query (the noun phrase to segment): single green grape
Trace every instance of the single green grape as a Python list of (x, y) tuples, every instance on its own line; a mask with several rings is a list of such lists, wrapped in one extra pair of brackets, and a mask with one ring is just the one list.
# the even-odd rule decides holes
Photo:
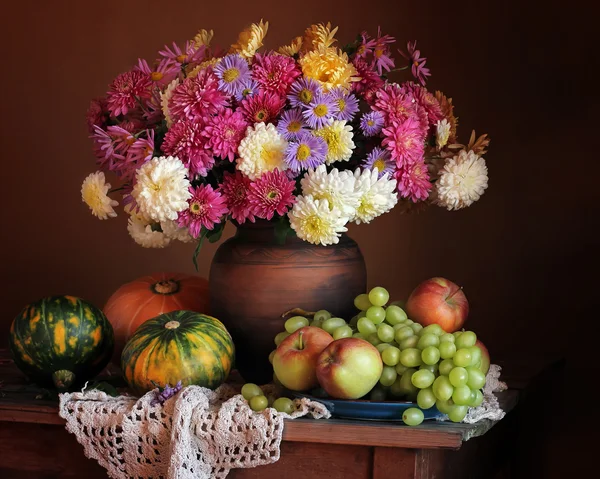
[(350, 323), (348, 323), (350, 327), (356, 330), (357, 328), (357, 323), (359, 318), (358, 314), (354, 316), (353, 316), (349, 322)]
[(440, 352), (438, 348), (434, 346), (429, 346), (422, 350), (421, 355), (422, 362), (428, 365), (432, 365), (437, 364), (440, 358)]
[(381, 354), (387, 348), (391, 347), (393, 346), (389, 343), (381, 343), (376, 346), (376, 348)]
[(471, 365), (471, 352), (467, 348), (463, 348), (457, 350), (452, 359), (455, 365), (461, 367), (466, 367)]
[(319, 310), (314, 314), (313, 319), (316, 320), (323, 322), (328, 319), (332, 317), (332, 315), (329, 311), (325, 310)]
[(453, 334), (449, 333), (444, 333), (444, 334), (440, 336), (440, 342), (448, 342), (455, 343), (455, 338)]
[(264, 394), (261, 388), (257, 385), (253, 383), (247, 383), (242, 386), (241, 393), (244, 398), (248, 401), (253, 397), (256, 396), (263, 396)]
[(402, 375), (408, 368), (400, 363), (399, 362), (396, 366), (396, 370), (398, 374), (398, 375)]
[(400, 323), (395, 324), (394, 323), (393, 328), (395, 332), (404, 327), (407, 327), (404, 322), (400, 322)]
[(468, 374), (468, 379), (466, 383), (471, 389), (479, 390), (485, 386), (486, 378), (485, 374), (479, 369), (475, 367), (467, 367), (466, 371)]
[(322, 328), (322, 320), (313, 319), (309, 324), (309, 326), (313, 327)]
[(384, 308), (380, 306), (371, 306), (366, 312), (366, 317), (374, 324), (379, 324), (383, 322), (385, 318), (386, 313)]
[(354, 304), (356, 308), (362, 311), (366, 311), (372, 305), (369, 300), (368, 294), (361, 294), (357, 296), (356, 296), (354, 300)]
[(394, 341), (395, 337), (393, 327), (387, 324), (383, 323), (378, 325), (377, 332), (378, 338), (382, 341), (388, 343)]
[(418, 341), (418, 337), (414, 335), (404, 339), (397, 344), (399, 344), (399, 348), (402, 350), (410, 348), (416, 348)]
[(269, 361), (272, 365), (273, 361), (273, 358), (276, 351), (276, 349), (272, 351), (271, 352), (269, 355)]
[(476, 345), (477, 337), (475, 333), (471, 331), (466, 331), (459, 335), (456, 339), (456, 343), (457, 349), (468, 348)]
[(401, 391), (402, 395), (409, 396), (414, 396), (415, 398), (418, 393), (419, 389), (412, 382), (412, 376), (418, 371), (412, 368), (409, 368), (404, 372), (400, 378), (399, 385), (399, 391)]
[(338, 328), (342, 326), (346, 326), (346, 323), (344, 319), (336, 317), (333, 317), (328, 319), (324, 321), (321, 328), (330, 334), (333, 334), (333, 331)]
[(411, 368), (420, 366), (422, 363), (421, 355), (421, 351), (415, 348), (408, 348), (401, 351), (400, 356), (400, 362), (405, 366)]
[(462, 367), (454, 367), (448, 376), (450, 383), (455, 387), (463, 386), (467, 384), (468, 377), (468, 373), (466, 369)]
[(281, 332), (276, 335), (274, 341), (276, 346), (279, 346), (280, 343), (291, 334), (286, 331), (282, 332)]
[(437, 399), (435, 404), (437, 409), (442, 413), (444, 414), (448, 414), (454, 405), (453, 401), (451, 399), (445, 400), (443, 400)]
[(425, 330), (427, 334), (432, 334), (438, 336), (438, 337), (444, 334), (445, 334), (445, 332), (442, 327), (438, 324), (429, 324), (431, 325), (427, 325), (424, 329)]
[(334, 339), (335, 340), (343, 338), (351, 337), (353, 335), (353, 331), (351, 327), (347, 325), (344, 325), (339, 327), (334, 330), (332, 335)]
[[(440, 343), (439, 337), (433, 334), (429, 333), (423, 333), (420, 337), (418, 342), (417, 347), (422, 350), (430, 346), (434, 346), (437, 347)], [(425, 331), (425, 329), (422, 330)]]
[(361, 339), (366, 340), (365, 336), (361, 333), (359, 332), (357, 332), (352, 335), (353, 338), (357, 338)]
[(403, 310), (405, 309), (406, 301), (404, 300), (397, 300), (393, 301), (389, 304), (392, 305), (397, 306), (403, 309)]
[(258, 412), (262, 411), (268, 407), (268, 399), (263, 395), (257, 395), (259, 396), (254, 396), (249, 400), (249, 404), (251, 409), (256, 412)]
[(469, 402), (469, 406), (472, 407), (477, 407), (481, 405), (483, 401), (484, 397), (482, 392), (478, 389), (479, 390), (472, 390), (471, 401)]
[(386, 316), (385, 318), (387, 323), (393, 326), (394, 325), (399, 324), (403, 322), (407, 319), (407, 315), (405, 311), (400, 307), (392, 304), (386, 308)]
[(403, 413), (402, 418), (404, 423), (409, 426), (416, 426), (422, 423), (424, 419), (424, 414), (420, 409), (416, 408), (407, 408)]
[(439, 374), (448, 376), (452, 370), (455, 366), (455, 365), (452, 359), (443, 359), (439, 364)]
[(357, 328), (360, 333), (366, 336), (373, 333), (377, 332), (377, 328), (368, 318), (364, 317), (358, 320), (357, 324)]
[(376, 402), (380, 402), (385, 401), (387, 396), (387, 392), (386, 389), (378, 385), (373, 388), (370, 393), (369, 398), (372, 401)]
[[(386, 365), (391, 366), (396, 366), (399, 362), (401, 353), (399, 349), (390, 345), (388, 348), (384, 349), (381, 353), (382, 360)], [(386, 344), (388, 343), (383, 343)]]
[(460, 385), (462, 386), (455, 387), (452, 395), (452, 399), (456, 405), (468, 405), (471, 400), (471, 389), (466, 385)]
[(397, 378), (397, 373), (394, 367), (388, 366), (384, 366), (379, 381), (382, 386), (391, 386)]
[(464, 405), (452, 405), (448, 413), (449, 419), (454, 422), (461, 422), (465, 417), (468, 411), (468, 406)]
[(457, 332), (452, 333), (455, 338), (455, 340), (464, 332), (461, 330), (459, 331), (455, 331)]
[(473, 347), (468, 348), (471, 353), (471, 365), (475, 366), (476, 365), (480, 363), (482, 358), (482, 354), (481, 349), (477, 346), (471, 346)]
[(421, 324), (417, 323), (414, 323), (409, 326), (413, 331), (415, 334), (419, 334), (422, 329), (423, 331), (423, 328)]
[(375, 306), (383, 307), (387, 303), (389, 299), (389, 292), (385, 288), (381, 287), (374, 287), (368, 294), (368, 298), (371, 304)]
[(435, 395), (439, 399), (446, 400), (451, 398), (453, 393), (454, 389), (447, 376), (440, 376), (435, 379), (433, 384), (432, 389)]
[(434, 406), (436, 402), (436, 398), (433, 392), (431, 386), (420, 390), (417, 396), (417, 402), (418, 406), (422, 409), (428, 409)]
[(405, 322), (404, 321), (405, 325), (409, 326), (413, 324), (414, 322), (413, 320), (409, 319), (408, 318)]
[(290, 399), (285, 397), (281, 397), (276, 399), (273, 403), (272, 407), (276, 409), (279, 412), (283, 412), (288, 414), (292, 414), (295, 410), (294, 402)]
[(295, 316), (290, 318), (286, 321), (284, 325), (287, 332), (291, 334), (301, 328), (309, 325), (309, 320), (302, 316)]
[(380, 339), (378, 337), (376, 332), (374, 333), (372, 333), (367, 336), (366, 340), (374, 346), (376, 347), (378, 345), (382, 343)]
[(412, 376), (411, 381), (414, 386), (420, 389), (428, 388), (432, 385), (435, 379), (435, 375), (431, 371), (418, 369)]
[(443, 359), (449, 359), (453, 357), (457, 350), (455, 344), (449, 341), (442, 341), (439, 346), (438, 348), (440, 352), (440, 357)]
[(419, 366), (419, 369), (424, 369), (429, 371), (433, 373), (437, 376), (438, 374), (439, 368), (438, 364), (429, 365), (425, 364), (421, 364), (423, 365)]
[(396, 330), (395, 333), (395, 338), (396, 342), (400, 343), (402, 340), (412, 336), (414, 336), (414, 331), (408, 326), (403, 326), (403, 327)]

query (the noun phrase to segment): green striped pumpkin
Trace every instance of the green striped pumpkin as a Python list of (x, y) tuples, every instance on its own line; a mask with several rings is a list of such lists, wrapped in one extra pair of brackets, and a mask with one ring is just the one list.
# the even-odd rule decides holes
[(175, 311), (160, 315), (143, 323), (136, 330), (125, 346), (121, 358), (121, 364), (125, 379), (130, 386), (139, 393), (144, 393), (159, 386), (174, 385), (181, 381), (183, 386), (192, 384), (214, 389), (227, 379), (234, 357), (234, 345), (230, 335), (223, 324), (216, 318), (192, 311)]
[(113, 346), (113, 328), (101, 310), (85, 300), (72, 296), (55, 296), (41, 299), (26, 306), (11, 324), (9, 343), (14, 362), (26, 376), (41, 386), (65, 389), (81, 385), (98, 374), (107, 364), (112, 354)]

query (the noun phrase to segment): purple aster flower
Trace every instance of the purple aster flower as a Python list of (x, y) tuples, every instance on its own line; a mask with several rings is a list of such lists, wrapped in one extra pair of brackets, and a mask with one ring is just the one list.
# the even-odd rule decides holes
[(379, 173), (377, 177), (381, 178), (386, 172), (391, 179), (395, 169), (395, 164), (391, 157), (390, 151), (376, 147), (375, 147), (363, 162), (361, 166), (364, 168), (371, 169), (377, 168)]
[(300, 134), (307, 131), (307, 126), (302, 113), (301, 109), (291, 109), (293, 110), (288, 110), (283, 113), (277, 125), (276, 129), (287, 141), (297, 140)]
[(313, 78), (301, 78), (294, 83), (291, 88), (288, 97), (290, 104), (294, 107), (303, 107), (308, 105), (314, 99), (315, 95), (321, 91), (320, 86)]
[(360, 127), (363, 132), (365, 136), (374, 136), (380, 133), (384, 125), (384, 116), (381, 112), (377, 111), (372, 111), (363, 115), (360, 121)]
[(328, 148), (326, 141), (322, 137), (317, 137), (308, 132), (304, 132), (299, 137), (298, 142), (290, 142), (286, 150), (284, 160), (291, 170), (297, 172), (301, 170), (306, 170), (310, 168), (314, 169), (324, 163)]
[(307, 123), (311, 128), (316, 129), (321, 128), (328, 124), (329, 120), (333, 120), (339, 111), (337, 103), (332, 96), (333, 95), (322, 93), (317, 93), (309, 104), (309, 105), (304, 108), (303, 114)]
[(339, 110), (335, 117), (336, 120), (351, 121), (356, 113), (359, 111), (358, 100), (355, 95), (351, 94), (340, 88), (336, 88), (330, 91), (330, 94), (336, 103)]
[(248, 78), (242, 81), (240, 90), (235, 95), (236, 100), (240, 102), (246, 98), (250, 97), (259, 92), (259, 85), (253, 78)]
[(402, 56), (408, 60), (410, 65), (413, 76), (424, 86), (426, 82), (427, 77), (431, 76), (430, 69), (425, 66), (426, 62), (426, 58), (421, 56), (420, 50), (416, 50), (416, 41), (412, 42), (407, 42), (407, 54), (398, 49), (398, 51)]
[(237, 54), (231, 54), (224, 57), (214, 68), (214, 72), (219, 79), (219, 89), (230, 95), (237, 95), (243, 88), (243, 82), (251, 78), (251, 74), (246, 60)]

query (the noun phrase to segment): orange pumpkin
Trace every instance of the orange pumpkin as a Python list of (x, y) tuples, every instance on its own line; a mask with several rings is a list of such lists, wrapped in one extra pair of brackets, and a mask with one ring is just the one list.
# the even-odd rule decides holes
[(135, 280), (120, 287), (109, 299), (104, 308), (104, 312), (113, 327), (115, 344), (113, 357), (113, 361), (119, 363), (122, 351), (126, 343), (140, 325), (146, 321), (159, 315), (179, 310), (189, 310), (201, 313), (208, 313), (209, 307), (208, 281), (204, 278), (180, 273), (156, 273)]

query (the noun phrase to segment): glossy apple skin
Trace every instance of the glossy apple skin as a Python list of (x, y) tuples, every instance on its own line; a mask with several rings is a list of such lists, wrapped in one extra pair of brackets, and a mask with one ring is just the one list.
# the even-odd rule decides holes
[(491, 361), (489, 352), (485, 345), (478, 339), (475, 344), (475, 346), (479, 347), (482, 353), (482, 358), (480, 362), (479, 367), (483, 373), (487, 375), (490, 365)]
[(418, 285), (413, 291), (406, 302), (406, 311), (410, 319), (423, 325), (438, 324), (448, 333), (452, 333), (460, 329), (468, 318), (469, 306), (466, 296), (460, 287), (451, 281), (440, 277), (435, 277), (427, 280)]
[(319, 386), (316, 374), (317, 359), (321, 353), (333, 340), (332, 336), (320, 328), (308, 326), (300, 329), (290, 335), (280, 343), (273, 357), (273, 366), (276, 377), (283, 386), (294, 391), (304, 391)]
[(383, 365), (379, 351), (367, 341), (357, 338), (344, 338), (332, 342), (323, 350), (318, 359), (316, 372), (319, 383), (330, 397), (340, 399), (357, 399), (367, 394), (378, 382), (382, 371)]

